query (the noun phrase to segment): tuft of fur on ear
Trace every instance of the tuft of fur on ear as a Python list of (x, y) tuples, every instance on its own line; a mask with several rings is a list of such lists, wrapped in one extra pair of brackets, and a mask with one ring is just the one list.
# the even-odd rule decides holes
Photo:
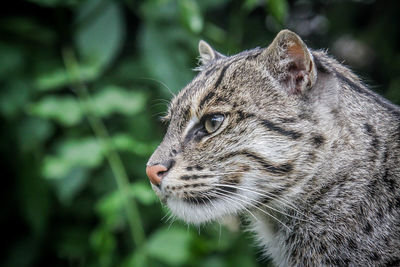
[(205, 66), (214, 60), (225, 57), (225, 56), (221, 54), (215, 50), (206, 42), (202, 40), (200, 40), (198, 47), (200, 56), (199, 61), (199, 67), (196, 69), (201, 71), (203, 68), (203, 66)]
[(312, 55), (300, 37), (296, 34), (288, 30), (281, 30), (266, 51), (267, 60), (272, 74), (290, 94), (301, 94), (312, 87), (315, 83), (317, 78), (317, 73), (314, 61)]

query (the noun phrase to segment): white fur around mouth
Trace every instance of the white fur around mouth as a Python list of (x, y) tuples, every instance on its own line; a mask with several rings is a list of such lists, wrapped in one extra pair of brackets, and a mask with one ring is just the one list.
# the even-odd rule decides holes
[(236, 206), (231, 204), (226, 201), (222, 200), (213, 200), (212, 203), (202, 204), (197, 204), (189, 203), (180, 199), (174, 198), (168, 198), (167, 201), (167, 205), (171, 211), (174, 215), (188, 223), (196, 224), (200, 224), (218, 220), (228, 215), (236, 215), (239, 211)]

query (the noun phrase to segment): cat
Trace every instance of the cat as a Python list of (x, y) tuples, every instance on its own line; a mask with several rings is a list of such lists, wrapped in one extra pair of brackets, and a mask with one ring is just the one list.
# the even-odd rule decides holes
[(198, 224), (222, 219), (226, 216), (246, 214), (251, 222), (251, 227), (264, 251), (277, 266), (400, 266), (400, 109), (396, 106), (367, 88), (354, 73), (324, 52), (309, 49), (298, 35), (288, 30), (280, 31), (268, 48), (257, 48), (227, 57), (216, 51), (204, 41), (199, 42), (200, 62), (199, 73), (171, 102), (165, 120), (169, 122), (168, 130), (162, 142), (148, 161), (146, 172), (156, 193), (174, 215), (189, 223)]

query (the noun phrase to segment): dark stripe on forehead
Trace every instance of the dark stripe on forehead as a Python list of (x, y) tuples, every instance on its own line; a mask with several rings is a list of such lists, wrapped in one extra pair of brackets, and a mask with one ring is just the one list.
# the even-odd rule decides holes
[(209, 75), (216, 70), (216, 66), (211, 67), (209, 70), (208, 69), (205, 73), (205, 76), (208, 76)]
[(223, 67), (217, 80), (215, 84), (214, 85), (214, 89), (216, 89), (220, 84), (221, 83), (224, 76), (226, 72), (226, 71), (233, 62), (230, 63)]
[[(214, 91), (220, 85), (225, 75), (226, 71), (232, 64), (233, 63), (239, 60), (240, 59), (237, 59), (229, 63), (223, 67), (219, 75), (217, 80), (214, 85)], [(215, 92), (213, 91), (211, 91), (200, 101), (199, 108), (200, 109), (209, 101), (215, 96)], [(213, 68), (210, 71), (215, 69)], [(208, 74), (210, 73), (206, 73), (206, 75)]]
[[(199, 109), (202, 109), (203, 106), (215, 96), (215, 92), (214, 91), (210, 91), (200, 102), (199, 107)], [(232, 63), (230, 63), (223, 67), (223, 68), (214, 86), (214, 90), (219, 86), (224, 76), (227, 69)]]
[(215, 93), (212, 91), (211, 91), (200, 101), (199, 108), (200, 110), (208, 100), (209, 101), (213, 96), (214, 98)]
[(268, 129), (268, 130), (273, 131), (280, 134), (288, 137), (294, 140), (296, 140), (300, 138), (303, 134), (299, 132), (292, 130), (285, 129), (268, 120), (261, 120), (262, 125)]

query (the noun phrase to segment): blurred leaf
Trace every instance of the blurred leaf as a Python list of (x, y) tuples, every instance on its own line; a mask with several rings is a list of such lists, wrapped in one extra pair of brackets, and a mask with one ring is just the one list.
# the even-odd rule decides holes
[(288, 0), (268, 0), (267, 3), (268, 9), (272, 16), (282, 25), (285, 21), (288, 14), (289, 8), (287, 1)]
[(83, 189), (86, 184), (88, 180), (88, 170), (84, 168), (78, 168), (80, 167), (72, 169), (66, 176), (61, 179), (57, 179), (56, 181), (57, 195), (63, 204), (70, 204), (73, 198)]
[(92, 168), (98, 166), (102, 162), (103, 158), (102, 147), (98, 140), (91, 137), (89, 138), (77, 139), (73, 139), (65, 141), (61, 144), (58, 150), (57, 156), (48, 156), (44, 159), (43, 170), (43, 175), (48, 178), (57, 179), (64, 178), (73, 168), (78, 167), (87, 167)]
[(112, 262), (114, 253), (116, 246), (116, 242), (115, 238), (110, 231), (103, 227), (101, 227), (92, 232), (92, 233), (90, 237), (90, 243), (92, 247), (96, 252), (99, 258), (100, 267), (101, 266), (112, 266)]
[(88, 63), (100, 69), (102, 69), (111, 63), (121, 48), (124, 37), (125, 26), (122, 12), (117, 1), (109, 1), (93, 0), (91, 1), (87, 1), (82, 5), (78, 11), (77, 16), (78, 29), (76, 34), (74, 35), (76, 44), (79, 52), (82, 57), (84, 63)]
[[(36, 87), (40, 90), (45, 91), (60, 89), (63, 87), (76, 83), (78, 81), (75, 77), (70, 77), (69, 73), (63, 67), (58, 69), (52, 70), (48, 72), (42, 73), (37, 76), (34, 83)], [(84, 82), (88, 82), (92, 81), (98, 77), (100, 73), (98, 68), (95, 66), (82, 64), (78, 66), (79, 80)]]
[(126, 115), (133, 115), (141, 111), (145, 108), (146, 100), (146, 95), (140, 92), (134, 91), (128, 91), (116, 86), (108, 86), (96, 94), (92, 96), (92, 98), (96, 106), (95, 112), (100, 116), (106, 116), (116, 112)]
[[(101, 198), (96, 207), (96, 209), (102, 216), (106, 217), (114, 213), (120, 213), (122, 209), (123, 201), (123, 197), (120, 192), (121, 191), (116, 190)], [(142, 182), (137, 182), (130, 185), (129, 191), (129, 195), (145, 205), (149, 205), (153, 204), (158, 201), (157, 197), (154, 193), (149, 184), (145, 184)]]
[(222, 29), (216, 25), (212, 23), (206, 23), (204, 30), (204, 35), (208, 38), (215, 42), (220, 43), (224, 43), (222, 42), (226, 41), (227, 35), (227, 33)]
[(123, 199), (119, 191), (115, 190), (107, 194), (97, 201), (95, 208), (97, 212), (102, 218), (106, 227), (107, 225), (108, 229), (113, 229), (117, 228), (124, 223), (124, 215), (122, 211)]
[(53, 119), (62, 124), (66, 126), (71, 126), (76, 124), (80, 122), (83, 116), (83, 113), (79, 104), (75, 98), (70, 96), (57, 97), (55, 96), (49, 96), (43, 98), (36, 103), (31, 104), (28, 108), (28, 112), (33, 115), (38, 116), (42, 118), (49, 119)]
[[(148, 71), (150, 76), (151, 77), (167, 85), (161, 87), (166, 95), (171, 96), (172, 93), (179, 90), (190, 80), (193, 75), (188, 64), (188, 59), (186, 54), (180, 52), (176, 53), (171, 53), (171, 51), (177, 51), (179, 42), (184, 43), (191, 38), (188, 36), (178, 28), (161, 28), (149, 23), (142, 30), (142, 35), (140, 39), (142, 43), (141, 46), (142, 50), (141, 54), (143, 58), (144, 64)], [(194, 65), (195, 59), (191, 59)]]
[(175, 227), (173, 228), (161, 228), (150, 237), (147, 244), (147, 250), (149, 255), (159, 260), (172, 266), (177, 266), (182, 265), (186, 263), (190, 256), (190, 244), (193, 239), (192, 233), (186, 229), (182, 228)]
[(131, 134), (126, 134), (123, 133), (115, 135), (112, 138), (114, 144), (116, 148), (117, 149), (121, 151), (128, 151), (138, 155), (145, 156), (150, 156), (158, 145), (158, 142), (150, 143), (146, 143), (138, 141), (137, 140), (133, 138)]
[(42, 149), (46, 140), (53, 134), (54, 128), (52, 124), (48, 121), (43, 119), (31, 117), (28, 117), (21, 120), (18, 127), (18, 137), (19, 147), (23, 153), (37, 149)]
[(137, 200), (143, 204), (146, 205), (150, 205), (156, 203), (158, 200), (158, 198), (150, 186), (149, 182), (145, 184), (141, 182), (137, 182), (131, 186), (131, 193), (135, 198)]
[(89, 138), (78, 139), (74, 139), (65, 141), (60, 148), (60, 156), (65, 160), (69, 162), (74, 165), (81, 166), (87, 166), (92, 167), (97, 166), (101, 163), (103, 156), (102, 147), (98, 140), (93, 137), (87, 137)]
[(133, 267), (131, 266), (138, 267), (147, 267), (148, 265), (147, 261), (146, 260), (146, 256), (145, 252), (143, 248), (139, 248), (134, 251), (131, 256), (126, 259), (121, 266), (124, 267)]
[(202, 31), (204, 22), (198, 5), (196, 1), (194, 0), (180, 0), (178, 1), (179, 5), (180, 11), (179, 10), (181, 20), (184, 25), (191, 31), (195, 33), (199, 33)]
[(178, 18), (178, 14), (176, 6), (176, 0), (155, 0), (153, 1), (142, 1), (141, 5), (140, 6), (140, 12), (141, 16), (146, 18), (147, 22), (162, 21), (162, 20), (169, 21), (174, 20), (177, 16)]
[[(124, 220), (123, 204), (124, 206), (123, 197), (119, 190), (115, 190), (103, 196), (97, 203), (96, 206), (96, 210), (98, 214), (102, 217), (104, 221), (106, 226), (110, 229), (114, 229), (119, 227), (126, 222)], [(129, 191), (129, 195), (137, 200), (144, 205), (150, 205), (155, 203), (158, 201), (158, 197), (154, 193), (149, 184), (145, 184), (142, 182), (137, 182), (130, 185)]]
[(243, 4), (243, 6), (247, 11), (251, 11), (257, 7), (264, 3), (264, 0), (245, 0)]

